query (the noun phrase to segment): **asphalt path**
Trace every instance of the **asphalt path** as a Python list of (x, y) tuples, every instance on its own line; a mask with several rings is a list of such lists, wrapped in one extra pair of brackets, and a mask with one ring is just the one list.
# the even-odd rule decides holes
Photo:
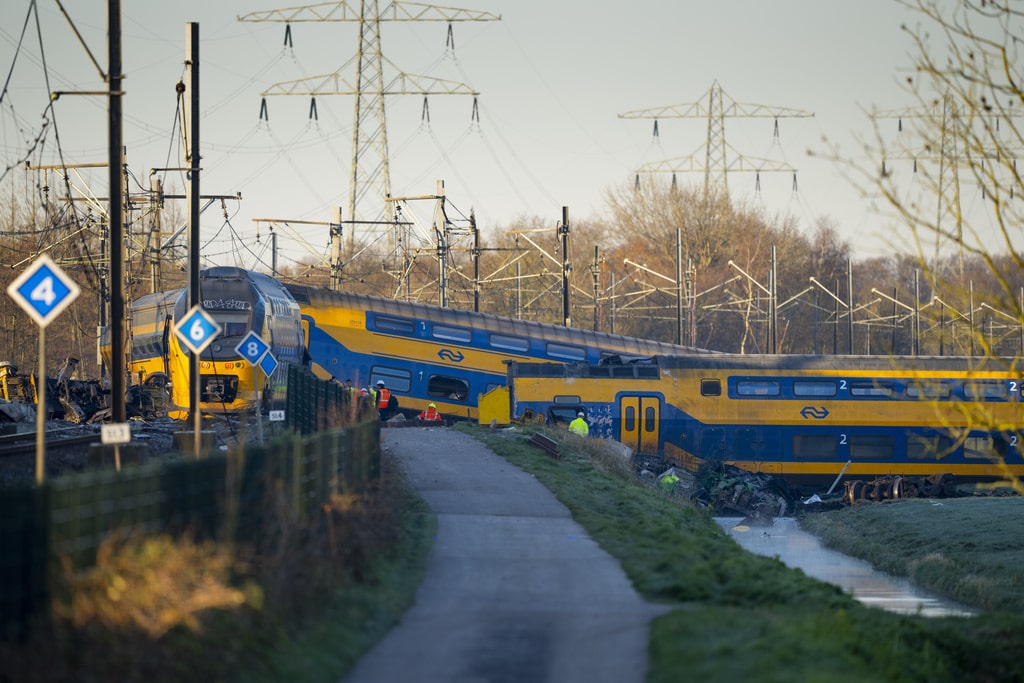
[(617, 561), (604, 552), (570, 516), (568, 510), (533, 477), (499, 457), (470, 436), (443, 427), (382, 429), (382, 448), (395, 456), (413, 485), (438, 517), (438, 529), (427, 571), (414, 603), (399, 624), (360, 661), (344, 683), (391, 683), (410, 680), (418, 683), (641, 682), (646, 678), (649, 621), (667, 608), (647, 603), (635, 592)]

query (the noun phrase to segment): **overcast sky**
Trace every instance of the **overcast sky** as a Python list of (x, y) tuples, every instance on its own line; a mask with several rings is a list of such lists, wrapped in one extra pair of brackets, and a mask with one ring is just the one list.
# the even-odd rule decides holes
[[(484, 231), (505, 227), (521, 216), (537, 216), (554, 226), (566, 205), (572, 222), (601, 214), (605, 190), (630, 184), (641, 165), (702, 150), (708, 126), (704, 119), (660, 119), (658, 139), (653, 137), (653, 121), (618, 118), (623, 112), (699, 101), (716, 80), (734, 101), (814, 112), (814, 118), (780, 118), (777, 140), (772, 119), (727, 119), (726, 142), (735, 152), (797, 167), (796, 192), (791, 173), (762, 173), (758, 193), (754, 174), (731, 174), (728, 180), (733, 197), (759, 202), (771, 213), (793, 213), (807, 230), (819, 216), (831, 217), (860, 258), (888, 253), (884, 226), (828, 162), (806, 156), (826, 135), (852, 154), (855, 137), (871, 134), (866, 111), (915, 105), (899, 85), (911, 45), (899, 27), (912, 19), (893, 0), (780, 0), (595, 3), (576, 0), (446, 0), (444, 5), (501, 14), (501, 21), (455, 23), (454, 50), (446, 48), (447, 24), (436, 22), (386, 22), (381, 27), (381, 46), (388, 61), (405, 72), (462, 81), (479, 91), (479, 123), (472, 120), (472, 96), (431, 96), (428, 122), (424, 121), (422, 97), (388, 98), (388, 132), (393, 195), (431, 195), (440, 178), (453, 208), (466, 214), (472, 209)], [(318, 120), (311, 121), (309, 97), (268, 97), (269, 120), (260, 121), (261, 92), (275, 83), (335, 72), (357, 52), (356, 23), (295, 23), (291, 28), (293, 47), (284, 47), (285, 24), (237, 21), (242, 13), (292, 6), (296, 3), (179, 0), (177, 2), (123, 2), (124, 134), (129, 167), (141, 185), (147, 185), (151, 168), (182, 166), (181, 141), (174, 133), (175, 84), (184, 73), (185, 22), (200, 22), (202, 193), (243, 195), (242, 203), (228, 203), (228, 221), (218, 206), (203, 215), (204, 254), (214, 263), (236, 264), (235, 251), (249, 267), (266, 255), (266, 228), (256, 243), (254, 217), (329, 222), (335, 206), (348, 207), (353, 105), (350, 95), (317, 98)], [(48, 90), (106, 88), (53, 0), (40, 0), (38, 7), (49, 83), (47, 87), (34, 22), (14, 57), (30, 2), (9, 0), (0, 7), (0, 67), (11, 74), (0, 112), (3, 166), (20, 165), (39, 129)], [(54, 105), (61, 152), (67, 164), (106, 161), (105, 97), (63, 97)], [(98, 62), (106, 69), (106, 3), (96, 0), (63, 3)], [(297, 224), (280, 246), (284, 260), (327, 251), (327, 229)], [(57, 163), (57, 143), (52, 133), (30, 158), (33, 164)], [(106, 195), (106, 170), (87, 171), (82, 183), (98, 196)], [(182, 175), (167, 174), (168, 190), (183, 191)], [(700, 174), (682, 174), (680, 183), (700, 183)], [(418, 210), (429, 220), (432, 205)]]

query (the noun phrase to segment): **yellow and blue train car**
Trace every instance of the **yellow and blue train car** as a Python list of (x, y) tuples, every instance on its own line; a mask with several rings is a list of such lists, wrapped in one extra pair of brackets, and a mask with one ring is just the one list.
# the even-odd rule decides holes
[[(260, 400), (267, 407), (284, 398), (287, 385), (287, 367), (304, 363), (304, 340), (298, 304), (279, 281), (267, 275), (235, 267), (218, 266), (202, 270), (199, 277), (199, 304), (220, 326), (221, 332), (199, 357), (200, 409), (207, 412), (232, 412), (250, 409)], [(179, 406), (190, 406), (190, 354), (172, 334), (167, 347), (172, 385), (172, 401)], [(260, 367), (255, 368), (240, 356), (235, 347), (251, 332), (258, 334), (268, 346), (278, 365), (268, 378)], [(174, 304), (174, 320), (181, 320), (188, 312), (188, 296), (182, 289)]]
[(380, 380), (398, 397), (400, 410), (416, 414), (433, 402), (440, 413), (457, 418), (477, 419), (479, 396), (506, 384), (506, 362), (539, 360), (593, 363), (612, 357), (644, 357), (656, 354), (701, 353), (695, 349), (665, 343), (425, 304), (289, 284), (287, 288), (300, 306), (307, 343), (308, 362), (313, 372), (323, 379), (351, 380), (356, 388), (373, 386)]
[(992, 480), (1024, 476), (1024, 448), (1020, 442), (1024, 428), (1024, 372), (1013, 359), (982, 358), (720, 354), (654, 357), (641, 362), (618, 364), (511, 363), (507, 369), (512, 417), (543, 415), (546, 421), (567, 422), (580, 410), (586, 413), (591, 435), (619, 440), (640, 453), (651, 453), (694, 470), (706, 462), (722, 462), (748, 470), (782, 476), (795, 484), (834, 481), (840, 473), (857, 478), (888, 476), (926, 476), (945, 472), (970, 480)]
[[(169, 374), (169, 361), (166, 349), (171, 330), (175, 303), (181, 290), (173, 290), (140, 296), (131, 302), (129, 307), (131, 343), (128, 367), (132, 380), (141, 384), (158, 373)], [(104, 362), (108, 368), (112, 367), (110, 349), (109, 328), (104, 328), (101, 334), (100, 350)]]
[[(259, 398), (265, 407), (284, 396), (287, 384), (287, 366), (304, 364), (305, 346), (298, 305), (281, 283), (267, 275), (233, 267), (213, 267), (201, 271), (199, 297), (203, 308), (220, 326), (221, 332), (199, 357), (200, 409), (207, 412), (235, 412), (252, 408)], [(163, 372), (171, 388), (171, 401), (176, 407), (190, 406), (190, 352), (181, 345), (173, 332), (174, 323), (188, 313), (187, 289), (178, 289), (138, 297), (130, 304), (132, 317), (130, 370), (132, 381), (142, 384)], [(278, 365), (269, 378), (260, 368), (254, 368), (234, 350), (250, 331), (257, 333), (266, 342)], [(109, 330), (104, 330), (101, 351), (108, 367), (117, 367), (111, 363)]]
[[(200, 274), (201, 305), (220, 325), (223, 331), (200, 356), (200, 406), (203, 411), (226, 412), (248, 409), (253, 405), (257, 387), (270, 386), (262, 400), (284, 396), (288, 364), (305, 365), (322, 379), (352, 380), (356, 388), (371, 387), (381, 380), (398, 398), (401, 411), (415, 415), (432, 403), (446, 416), (476, 419), (479, 396), (505, 384), (507, 360), (598, 363), (609, 358), (638, 358), (658, 354), (705, 353), (690, 347), (462, 310), (279, 282), (270, 276), (232, 267), (210, 267)], [(168, 330), (188, 312), (186, 290), (182, 289), (137, 299), (137, 303), (159, 297), (164, 326), (133, 337), (133, 352), (147, 363), (144, 375), (158, 368), (169, 374), (174, 405), (189, 406), (189, 353)], [(260, 334), (281, 365), (269, 380), (240, 357), (234, 348), (250, 330)]]

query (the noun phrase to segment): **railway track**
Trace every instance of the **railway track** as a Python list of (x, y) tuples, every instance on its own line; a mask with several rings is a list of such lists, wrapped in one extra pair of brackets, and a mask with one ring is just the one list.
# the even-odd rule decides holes
[[(32, 431), (18, 434), (0, 436), (0, 458), (5, 458), (34, 453), (36, 448), (36, 434)], [(78, 448), (100, 442), (102, 436), (98, 433), (95, 434), (54, 438), (46, 438), (45, 447), (48, 452), (64, 449)]]

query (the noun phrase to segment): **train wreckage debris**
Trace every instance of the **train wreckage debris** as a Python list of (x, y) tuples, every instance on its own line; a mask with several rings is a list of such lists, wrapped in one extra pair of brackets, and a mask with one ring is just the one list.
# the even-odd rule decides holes
[[(71, 379), (79, 363), (77, 358), (67, 357), (54, 378), (46, 378), (47, 419), (61, 419), (74, 424), (98, 423), (110, 418), (110, 387), (98, 380), (79, 380)], [(37, 376), (33, 374), (19, 374), (16, 364), (3, 360), (0, 364), (0, 398), (7, 403), (0, 403), (0, 422), (16, 422), (27, 421), (34, 417), (37, 400)], [(129, 417), (140, 417), (147, 420), (165, 416), (170, 405), (170, 398), (167, 391), (167, 376), (163, 373), (152, 373), (143, 384), (130, 386), (126, 394), (126, 409)]]

